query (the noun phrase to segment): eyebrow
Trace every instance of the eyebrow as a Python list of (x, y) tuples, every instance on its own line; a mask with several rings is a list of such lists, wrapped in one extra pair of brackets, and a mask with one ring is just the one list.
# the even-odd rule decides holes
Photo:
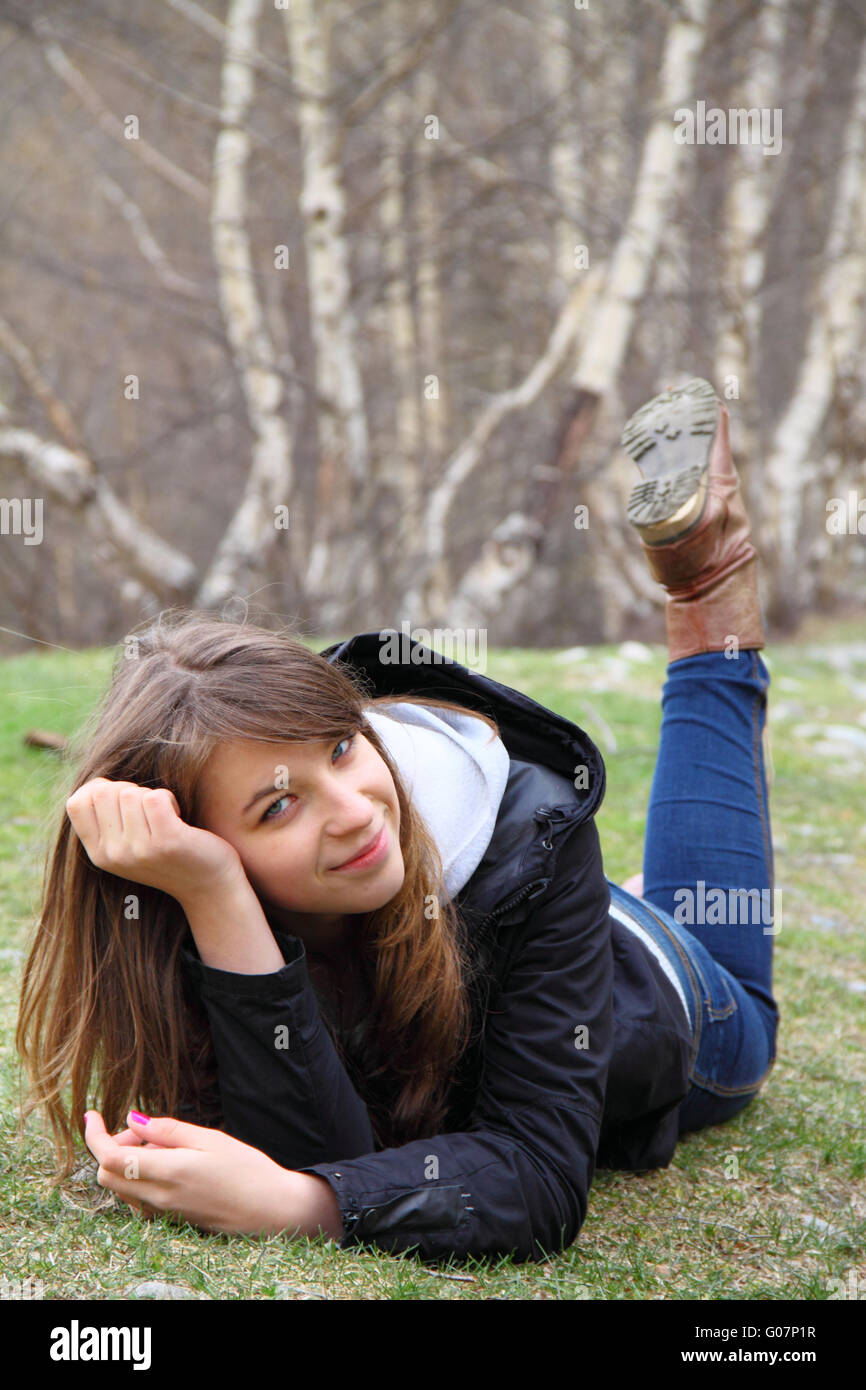
[(273, 783), (256, 792), (248, 803), (243, 809), (242, 814), (246, 814), (258, 801), (268, 796), (275, 797), (276, 792), (280, 790), (282, 795), (288, 794), (289, 788), (280, 789)]

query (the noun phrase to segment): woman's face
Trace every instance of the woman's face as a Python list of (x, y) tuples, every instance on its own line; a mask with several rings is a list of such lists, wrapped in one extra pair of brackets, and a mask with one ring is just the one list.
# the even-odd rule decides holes
[[(318, 949), (338, 948), (346, 916), (375, 910), (390, 901), (402, 886), (405, 871), (399, 842), (400, 812), (395, 786), (389, 768), (368, 739), (358, 731), (335, 741), (275, 744), (238, 740), (216, 746), (200, 781), (199, 825), (229, 842), (237, 850), (251, 885), (276, 924), (299, 935)], [(384, 832), (373, 862), (347, 865)]]

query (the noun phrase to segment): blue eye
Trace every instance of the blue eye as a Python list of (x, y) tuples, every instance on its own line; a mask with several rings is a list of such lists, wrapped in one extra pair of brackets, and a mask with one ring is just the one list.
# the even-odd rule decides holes
[[(273, 814), (275, 808), (288, 801), (291, 794), (287, 792), (275, 800), (267, 809), (262, 817), (262, 821), (273, 820), (281, 820), (286, 814), (286, 810), (278, 811)], [(339, 748), (343, 744), (348, 744), (349, 747), (341, 757), (348, 757), (355, 740), (357, 734), (353, 733), (340, 740), (335, 749)]]
[(356, 736), (355, 732), (341, 740), (335, 747), (339, 747), (343, 743), (348, 743), (351, 747), (354, 743)]

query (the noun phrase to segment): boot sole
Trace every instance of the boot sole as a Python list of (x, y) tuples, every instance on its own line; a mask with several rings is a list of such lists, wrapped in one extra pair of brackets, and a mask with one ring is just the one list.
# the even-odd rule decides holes
[(656, 396), (631, 416), (622, 433), (621, 444), (643, 474), (643, 480), (635, 485), (630, 496), (627, 511), (628, 520), (640, 531), (642, 540), (648, 544), (664, 543), (679, 537), (699, 523), (706, 503), (710, 452), (719, 422), (718, 401), (710, 382), (695, 377), (683, 387)]

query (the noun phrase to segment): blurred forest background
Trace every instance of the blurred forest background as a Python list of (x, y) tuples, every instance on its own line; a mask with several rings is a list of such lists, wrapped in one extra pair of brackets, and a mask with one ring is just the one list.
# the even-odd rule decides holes
[[(625, 418), (651, 394), (698, 374), (711, 380), (731, 412), (733, 446), (758, 537), (770, 633), (792, 632), (805, 613), (850, 612), (866, 591), (866, 444), (866, 8), (861, 0), (584, 0), (344, 0), (0, 0), (0, 496), (7, 501), (0, 568), (0, 652), (27, 648), (22, 636), (70, 645), (116, 641), (138, 618), (175, 602), (228, 611), (238, 595), (262, 612), (330, 635), (397, 625), (486, 626), (495, 645), (559, 645), (663, 634), (661, 598), (624, 516), (636, 470), (618, 446)], [(698, 104), (775, 112), (779, 152), (751, 143), (679, 143), (675, 111)], [(40, 543), (14, 533), (12, 499), (44, 499)], [(827, 530), (830, 499), (846, 498), (847, 531)]]

